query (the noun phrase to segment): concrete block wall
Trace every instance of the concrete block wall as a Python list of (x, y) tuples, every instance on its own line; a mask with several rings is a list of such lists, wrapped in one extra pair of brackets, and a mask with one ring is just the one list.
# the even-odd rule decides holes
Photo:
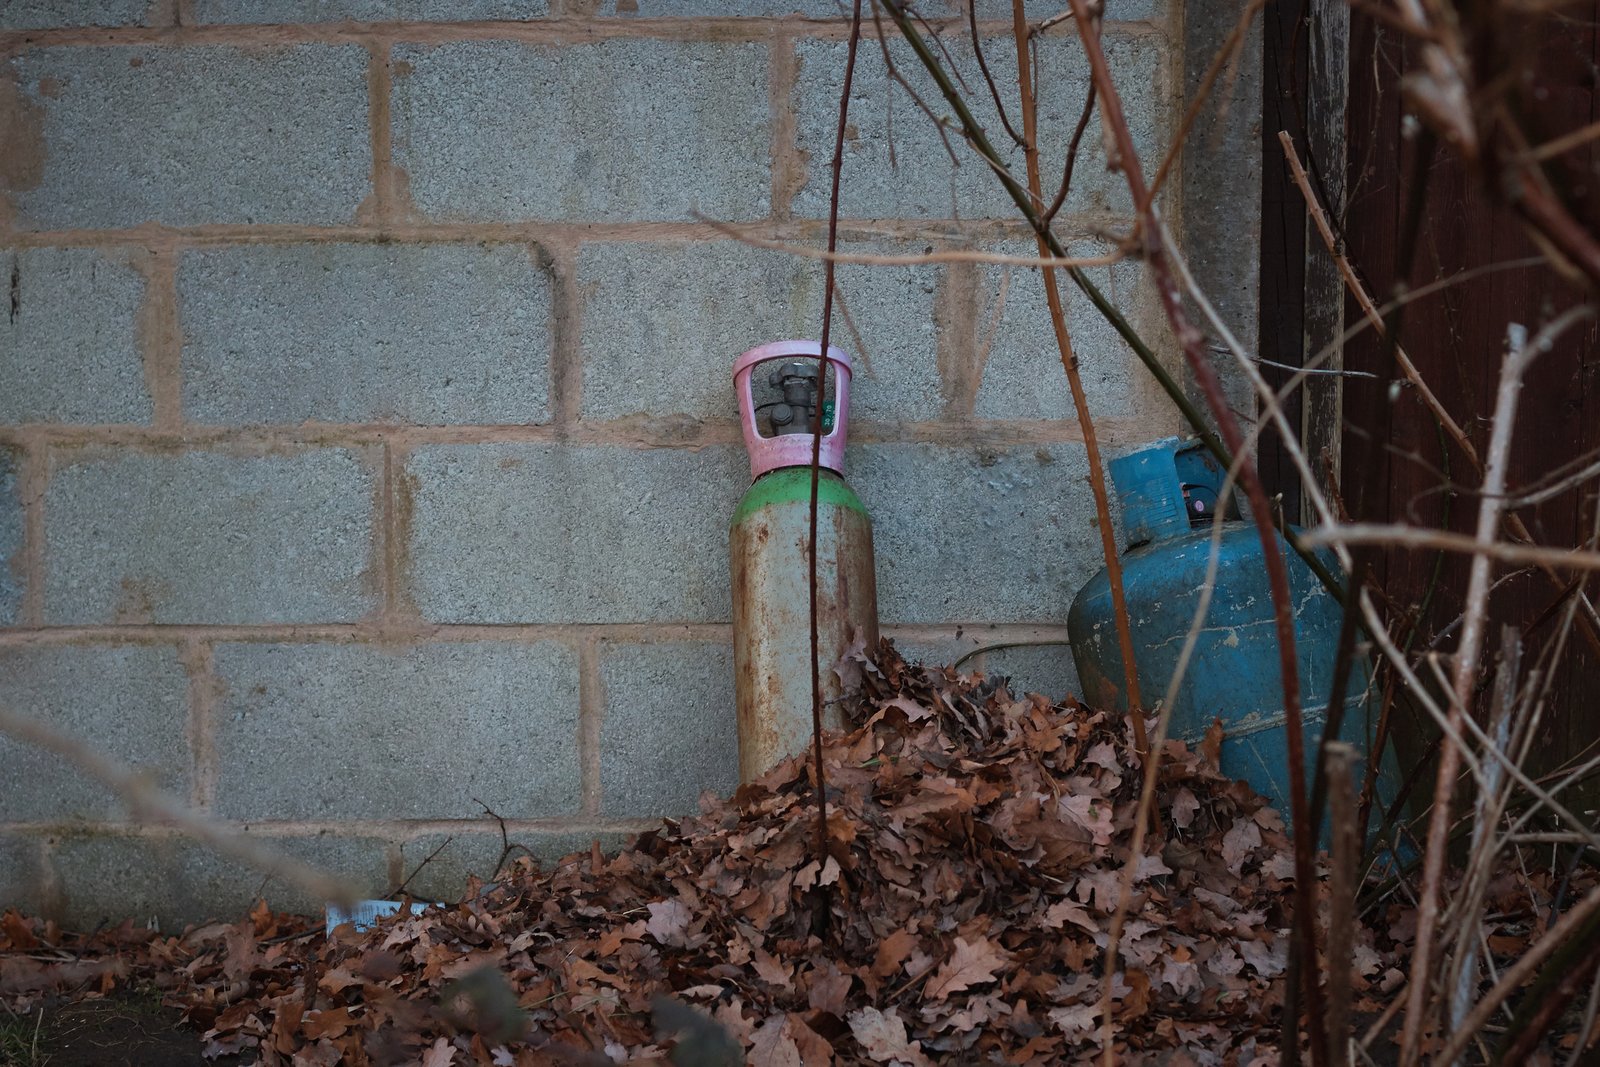
[[(726, 372), (746, 346), (819, 331), (821, 264), (738, 239), (818, 247), (825, 233), (827, 168), (847, 26), (833, 0), (16, 0), (0, 6), (0, 285), (9, 280), (9, 313), (0, 318), (0, 701), (138, 766), (202, 811), (381, 892), (433, 856), (411, 888), (447, 897), (495, 862), (505, 833), (540, 856), (611, 842), (736, 784), (725, 525), (748, 480)], [(910, 653), (944, 660), (985, 643), (1060, 639), (1071, 594), (1100, 564), (1083, 452), (1033, 271), (967, 262), (841, 267), (835, 337), (860, 359), (849, 476), (876, 518), (882, 622)], [(261, 892), (291, 908), (317, 904), (151, 825), (71, 767), (0, 738), (0, 901), (87, 920), (128, 913), (173, 921), (240, 908)], [(953, 171), (934, 130), (888, 83), (876, 44), (863, 48), (846, 159), (844, 248), (897, 255), (962, 248), (1032, 254), (995, 185), (972, 157)], [(1111, 0), (1107, 32), (1142, 146), (1164, 146), (1181, 75), (1181, 17), (1157, 0)], [(1070, 311), (1102, 438), (1113, 451), (1177, 429), (1127, 349), (1076, 299)], [(1126, 223), (1127, 198), (1090, 128), (1062, 228), (1087, 252)], [(1055, 173), (1088, 78), (1070, 29), (1042, 39), (1045, 173)], [(1064, 648), (1028, 648), (986, 661), (1058, 694), (1075, 684)], [(1135, 264), (1092, 272), (1149, 336), (1161, 338), (1161, 317)], [(980, 2), (997, 80), (1009, 86), (1009, 4)], [(953, 24), (951, 53), (972, 63)]]

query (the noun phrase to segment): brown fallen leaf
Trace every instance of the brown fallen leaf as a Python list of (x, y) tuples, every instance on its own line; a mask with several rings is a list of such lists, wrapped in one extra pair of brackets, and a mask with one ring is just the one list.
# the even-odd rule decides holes
[(901, 965), (918, 943), (918, 937), (908, 930), (902, 929), (893, 932), (878, 944), (871, 969), (874, 975), (881, 978), (890, 976), (898, 971)]
[[(517, 858), (488, 885), (469, 881), (462, 903), (324, 936), (318, 923), (256, 907), (246, 923), (207, 925), (173, 938), (128, 922), (78, 934), (20, 914), (0, 923), (0, 948), (33, 940), (72, 961), (48, 962), (29, 948), (0, 953), (0, 976), (28, 967), (31, 983), (87, 997), (130, 982), (158, 985), (199, 1029), (207, 1052), (323, 1067), (339, 1062), (539, 1065), (804, 1063), (1007, 1063), (1085, 1067), (1096, 1055), (1100, 966), (1134, 827), (1142, 776), (1126, 719), (1074, 703), (1015, 696), (994, 679), (907, 664), (885, 643), (859, 664), (861, 692), (843, 707), (854, 731), (824, 738), (830, 795), (825, 854), (818, 856), (807, 760), (790, 760), (726, 798), (706, 798), (699, 815), (663, 822), (611, 857), (589, 848), (550, 865)], [(1281, 818), (1244, 784), (1224, 779), (1203, 753), (1169, 739), (1156, 785), (1157, 829), (1146, 841), (1124, 927), (1124, 968), (1113, 981), (1115, 1039), (1127, 1062), (1273, 1063), (1283, 1002), (1291, 857)], [(1401, 979), (1417, 918), (1399, 899), (1364, 915), (1356, 937), (1363, 1011), (1378, 1011)], [(1490, 883), (1492, 911), (1513, 916), (1591, 891), (1596, 874), (1521, 868)], [(501, 1045), (461, 985), (483, 967), (526, 1031)], [(652, 1026), (651, 1005), (664, 996), (681, 1009), (680, 1025)], [(1539, 927), (1509, 918), (1491, 936), (1538, 937)], [(0, 998), (14, 1010), (45, 994), (31, 988)], [(71, 970), (118, 960), (127, 972)]]
[(694, 916), (684, 904), (675, 899), (649, 903), (647, 906), (650, 916), (645, 929), (662, 945), (684, 945), (684, 935)]
[(787, 1015), (775, 1015), (753, 1033), (750, 1054), (751, 1063), (763, 1067), (807, 1067), (789, 1030)]
[(451, 1067), (455, 1062), (456, 1050), (451, 1044), (448, 1038), (441, 1036), (425, 1051), (421, 1061), (421, 1067)]
[(873, 1060), (885, 1064), (899, 1063), (914, 1067), (932, 1067), (931, 1061), (922, 1053), (920, 1042), (909, 1041), (905, 1024), (893, 1007), (886, 1014), (873, 1007), (867, 1007), (851, 1014), (847, 1021), (856, 1040)]
[(954, 949), (949, 959), (939, 967), (926, 986), (925, 994), (929, 999), (940, 1000), (953, 993), (993, 981), (1009, 965), (1009, 956), (988, 939), (981, 936), (971, 943), (958, 936), (954, 941)]

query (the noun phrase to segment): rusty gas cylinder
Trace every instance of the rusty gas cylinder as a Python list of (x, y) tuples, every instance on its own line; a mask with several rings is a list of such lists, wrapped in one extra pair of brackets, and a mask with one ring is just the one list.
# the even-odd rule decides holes
[(819, 381), (818, 343), (811, 341), (781, 341), (751, 349), (735, 361), (734, 382), (753, 479), (732, 518), (730, 538), (736, 693), (741, 782), (755, 779), (783, 759), (808, 748), (812, 734), (809, 562), (812, 432), (818, 403), (824, 408), (817, 491), (817, 581), (818, 643), (825, 728), (840, 729), (841, 678), (832, 668), (857, 637), (873, 648), (878, 636), (871, 524), (863, 505), (842, 477), (850, 370), (847, 354), (830, 345), (826, 381)]

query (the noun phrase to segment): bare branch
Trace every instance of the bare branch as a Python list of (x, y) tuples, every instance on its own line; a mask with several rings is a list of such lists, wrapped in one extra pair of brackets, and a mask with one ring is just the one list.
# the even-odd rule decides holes
[(1565, 945), (1578, 930), (1600, 913), (1600, 887), (1597, 887), (1549, 928), (1542, 937), (1505, 970), (1493, 987), (1482, 997), (1455, 1031), (1434, 1062), (1447, 1064), (1455, 1062), (1496, 1011), (1512, 994), (1526, 983), (1549, 957)]
[(1484, 556), (1503, 563), (1536, 565), (1542, 568), (1572, 571), (1600, 571), (1600, 552), (1501, 542), (1482, 543), (1472, 537), (1447, 531), (1394, 524), (1354, 523), (1333, 528), (1321, 527), (1302, 532), (1303, 541), (1312, 546), (1335, 544), (1354, 545), (1386, 545), (1396, 547), (1433, 549)]
[(1030, 256), (957, 249), (905, 255), (829, 251), (814, 246), (756, 237), (727, 224), (705, 219), (707, 223), (728, 237), (750, 246), (782, 252), (804, 258), (838, 264), (876, 266), (911, 266), (942, 263), (964, 263), (989, 264), (1028, 268), (1091, 268), (1112, 266), (1127, 259), (1127, 254), (1120, 250), (1099, 256), (1067, 257), (1048, 255)]
[(324, 874), (302, 862), (209, 819), (164, 793), (145, 775), (112, 760), (79, 741), (54, 730), (37, 721), (0, 706), (0, 731), (65, 759), (116, 793), (127, 803), (138, 820), (169, 825), (222, 853), (298, 888), (314, 898), (349, 907), (358, 896), (347, 882)]

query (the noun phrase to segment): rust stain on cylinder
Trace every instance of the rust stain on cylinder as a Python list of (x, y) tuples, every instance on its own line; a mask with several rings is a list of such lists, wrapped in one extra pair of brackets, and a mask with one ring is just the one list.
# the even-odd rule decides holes
[[(752, 781), (783, 759), (808, 748), (812, 732), (807, 541), (809, 521), (808, 502), (788, 501), (759, 509), (730, 531), (736, 691), (741, 781)], [(851, 632), (862, 633), (871, 648), (877, 641), (876, 595), (870, 520), (857, 511), (832, 505), (819, 514), (818, 603), (819, 653), (823, 701), (834, 702), (842, 695), (842, 683), (832, 667), (849, 646)], [(836, 703), (824, 708), (824, 727), (836, 730), (844, 725)]]

